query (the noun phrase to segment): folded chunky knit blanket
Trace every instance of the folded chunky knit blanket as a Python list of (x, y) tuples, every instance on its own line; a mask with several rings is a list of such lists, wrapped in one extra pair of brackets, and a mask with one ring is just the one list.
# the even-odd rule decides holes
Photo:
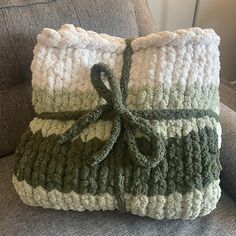
[(221, 130), (219, 120), (219, 96), (218, 92), (219, 80), (219, 38), (213, 30), (196, 28), (160, 33), (133, 39), (125, 39), (83, 30), (72, 25), (64, 25), (57, 31), (46, 28), (37, 38), (38, 42), (34, 50), (34, 58), (32, 64), (33, 105), (37, 114), (24, 134), (16, 151), (16, 161), (13, 178), (15, 189), (25, 203), (34, 206), (67, 210), (110, 210), (117, 209), (139, 215), (160, 219), (166, 218), (173, 219), (179, 218), (190, 219), (207, 214), (215, 208), (220, 197), (219, 176), (221, 168), (219, 154)]

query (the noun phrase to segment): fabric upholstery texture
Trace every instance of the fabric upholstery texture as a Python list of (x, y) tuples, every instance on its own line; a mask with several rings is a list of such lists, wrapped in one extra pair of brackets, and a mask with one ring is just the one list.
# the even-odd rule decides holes
[[(14, 151), (16, 146), (19, 141), (23, 131), (33, 116), (33, 112), (31, 102), (30, 86), (28, 84), (23, 90), (24, 84), (30, 83), (31, 77), (30, 65), (32, 60), (32, 51), (36, 41), (36, 35), (45, 27), (50, 27), (57, 28), (65, 23), (73, 23), (87, 29), (103, 33), (108, 33), (119, 36), (128, 37), (148, 34), (155, 31), (156, 29), (145, 0), (131, 1), (133, 0), (106, 0), (102, 1), (96, 0), (18, 0), (4, 0), (0, 2), (0, 20), (1, 24), (0, 33), (0, 43), (5, 50), (0, 50), (0, 115), (1, 119), (0, 128), (0, 156), (3, 156)], [(13, 122), (17, 124), (17, 127), (12, 126)], [(20, 105), (22, 112), (18, 113)]]
[(221, 184), (226, 191), (236, 200), (236, 112), (232, 110), (223, 104), (221, 104), (221, 113), (222, 135), (222, 140), (221, 157), (221, 161), (223, 169), (221, 176)]
[(77, 235), (102, 235), (106, 236), (110, 235), (123, 236), (139, 235), (178, 236), (187, 236), (191, 235), (198, 236), (234, 236), (236, 233), (236, 202), (224, 192), (216, 209), (209, 215), (193, 220), (186, 221), (178, 220), (166, 220), (158, 221), (145, 217), (141, 217), (135, 216), (129, 213), (120, 213), (118, 210), (103, 212), (104, 211), (90, 212), (58, 211), (54, 210), (37, 208), (28, 206), (22, 203), (17, 195), (11, 182), (12, 173), (15, 160), (15, 155), (0, 159), (0, 228), (1, 230), (0, 235), (5, 236), (10, 236), (14, 235), (21, 236), (45, 236), (64, 235), (68, 236)]
[(29, 122), (32, 118), (32, 114), (34, 113), (31, 103), (29, 102), (32, 97), (32, 90), (30, 82), (25, 82), (21, 84), (10, 89), (5, 90), (0, 92), (0, 156), (9, 153), (13, 152), (15, 147), (18, 145), (20, 139), (19, 135), (23, 133), (28, 126)]

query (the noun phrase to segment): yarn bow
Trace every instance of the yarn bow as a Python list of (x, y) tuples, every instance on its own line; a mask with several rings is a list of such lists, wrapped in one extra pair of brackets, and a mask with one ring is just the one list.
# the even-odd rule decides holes
[[(92, 165), (96, 165), (105, 159), (110, 153), (121, 134), (121, 130), (124, 129), (124, 136), (126, 140), (128, 149), (130, 156), (135, 163), (143, 167), (155, 167), (162, 159), (164, 155), (164, 141), (161, 137), (155, 130), (148, 120), (139, 116), (138, 111), (129, 110), (126, 105), (127, 92), (128, 88), (129, 73), (131, 62), (131, 56), (130, 56), (132, 48), (127, 46), (126, 50), (124, 52), (124, 62), (120, 84), (117, 81), (112, 70), (108, 65), (101, 63), (93, 65), (90, 72), (91, 81), (99, 96), (105, 99), (107, 103), (99, 106), (92, 111), (79, 118), (77, 122), (69, 129), (61, 135), (59, 142), (61, 144), (71, 140), (91, 124), (96, 122), (103, 114), (112, 111), (114, 114), (113, 125), (111, 131), (111, 135), (100, 151), (89, 157), (88, 162)], [(151, 145), (152, 153), (149, 155), (145, 155), (139, 151), (136, 141), (135, 134), (137, 130), (138, 130), (148, 138)], [(102, 77), (107, 78), (109, 83), (110, 89), (103, 82)]]

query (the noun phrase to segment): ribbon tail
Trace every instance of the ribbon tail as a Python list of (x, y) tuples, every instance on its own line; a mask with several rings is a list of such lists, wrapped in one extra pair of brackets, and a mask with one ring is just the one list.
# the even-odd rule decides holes
[(58, 139), (59, 144), (63, 144), (71, 140), (80, 133), (91, 124), (96, 122), (102, 114), (106, 111), (108, 107), (104, 105), (99, 107), (98, 108), (86, 115), (82, 117), (70, 128), (62, 134), (59, 140)]
[(88, 164), (95, 165), (103, 161), (109, 154), (117, 140), (120, 134), (121, 130), (121, 119), (119, 115), (117, 115), (114, 120), (113, 126), (111, 131), (111, 135), (109, 139), (105, 144), (102, 149), (95, 154), (91, 156), (88, 160)]

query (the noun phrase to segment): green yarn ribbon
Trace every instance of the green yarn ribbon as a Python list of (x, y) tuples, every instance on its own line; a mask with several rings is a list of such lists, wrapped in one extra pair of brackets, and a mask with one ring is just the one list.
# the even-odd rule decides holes
[[(71, 140), (91, 124), (96, 122), (103, 114), (112, 111), (114, 112), (113, 124), (110, 137), (100, 151), (91, 156), (88, 160), (88, 164), (95, 165), (103, 161), (110, 153), (121, 134), (121, 130), (124, 129), (124, 137), (127, 141), (127, 145), (130, 156), (135, 163), (143, 167), (147, 167), (151, 168), (157, 166), (164, 156), (165, 148), (164, 140), (153, 128), (149, 121), (140, 116), (138, 110), (134, 113), (127, 108), (126, 101), (128, 90), (129, 75), (131, 66), (131, 58), (133, 51), (131, 47), (131, 40), (126, 38), (126, 48), (123, 55), (123, 64), (122, 73), (119, 85), (112, 70), (108, 65), (102, 63), (96, 64), (91, 68), (90, 75), (91, 81), (99, 96), (105, 99), (107, 103), (104, 105), (99, 106), (95, 109), (79, 118), (75, 124), (60, 136), (59, 143), (63, 144)], [(137, 131), (141, 131), (150, 141), (152, 149), (152, 154), (147, 155), (142, 154), (137, 146), (135, 135)], [(108, 79), (110, 89), (105, 85), (102, 79), (103, 77)]]

